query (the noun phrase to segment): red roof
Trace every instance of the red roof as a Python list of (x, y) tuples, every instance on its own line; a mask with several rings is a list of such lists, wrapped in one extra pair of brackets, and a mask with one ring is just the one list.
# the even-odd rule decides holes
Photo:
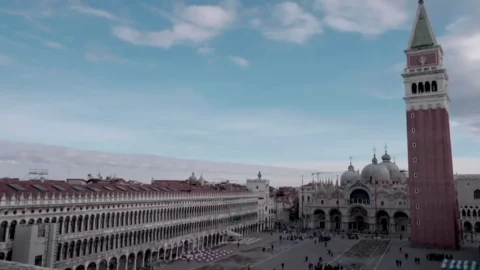
[(155, 193), (153, 192), (162, 193), (195, 192), (207, 193), (205, 192), (220, 192), (224, 193), (241, 192), (245, 192), (245, 189), (236, 188), (222, 191), (208, 186), (193, 186), (181, 181), (165, 181), (167, 182), (158, 181), (153, 184), (123, 184), (116, 181), (102, 181), (97, 183), (93, 182), (80, 185), (69, 184), (63, 180), (27, 180), (29, 181), (5, 180), (0, 181), (0, 194), (3, 193), (7, 195), (19, 194), (30, 194), (34, 195), (39, 194), (54, 194), (58, 193), (79, 194), (94, 193), (92, 194), (112, 193), (116, 193), (120, 192), (125, 193), (140, 193), (144, 192)]

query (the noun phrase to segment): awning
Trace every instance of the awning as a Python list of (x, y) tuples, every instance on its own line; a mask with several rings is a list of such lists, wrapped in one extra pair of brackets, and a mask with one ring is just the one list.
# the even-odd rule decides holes
[(227, 231), (227, 235), (229, 236), (238, 237), (242, 237), (242, 235), (234, 232), (232, 231)]

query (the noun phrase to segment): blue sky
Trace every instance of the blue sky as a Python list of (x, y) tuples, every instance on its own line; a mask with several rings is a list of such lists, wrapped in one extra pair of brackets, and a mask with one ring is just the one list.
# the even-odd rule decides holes
[[(374, 145), (382, 153), (385, 142), (400, 165), (405, 165), (406, 153), (405, 110), (401, 73), (405, 58), (403, 51), (407, 45), (417, 5), (416, 1), (398, 0), (305, 0), (294, 2), (264, 1), (78, 1), (32, 0), (28, 1), (3, 1), (0, 5), (0, 125), (0, 140), (65, 146), (76, 149), (128, 154), (147, 154), (178, 158), (316, 169), (337, 172), (348, 166), (348, 157), (352, 155), (359, 168), (370, 161)], [(480, 99), (478, 72), (480, 64), (480, 28), (472, 10), (479, 10), (477, 1), (465, 0), (460, 4), (445, 0), (427, 1), (427, 9), (437, 35), (444, 48), (451, 78), (452, 106), (452, 130), (456, 171), (475, 172), (479, 159), (480, 127), (477, 110)]]

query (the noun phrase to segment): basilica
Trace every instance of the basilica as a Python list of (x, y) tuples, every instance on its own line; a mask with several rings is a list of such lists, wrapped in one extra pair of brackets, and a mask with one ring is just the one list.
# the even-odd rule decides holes
[(361, 170), (356, 170), (351, 161), (346, 171), (336, 181), (330, 180), (313, 182), (302, 187), (300, 191), (302, 198), (301, 211), (304, 217), (304, 226), (311, 228), (317, 228), (335, 231), (346, 231), (351, 230), (376, 232), (388, 234), (409, 234), (409, 206), (407, 198), (408, 191), (407, 172), (399, 169), (385, 148), (385, 153), (380, 157), (383, 161), (379, 162), (375, 153), (370, 163)]

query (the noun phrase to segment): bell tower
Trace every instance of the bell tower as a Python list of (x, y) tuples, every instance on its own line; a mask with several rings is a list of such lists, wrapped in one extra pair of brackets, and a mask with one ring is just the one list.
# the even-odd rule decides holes
[(428, 17), (424, 0), (419, 0), (414, 24), (406, 53), (407, 64), (402, 76), (404, 78), (407, 126), (410, 212), (410, 221), (411, 241), (413, 245), (449, 248), (458, 248), (460, 244), (457, 201), (454, 180), (449, 120), (449, 101), (448, 74), (443, 62), (443, 50), (436, 38)]

